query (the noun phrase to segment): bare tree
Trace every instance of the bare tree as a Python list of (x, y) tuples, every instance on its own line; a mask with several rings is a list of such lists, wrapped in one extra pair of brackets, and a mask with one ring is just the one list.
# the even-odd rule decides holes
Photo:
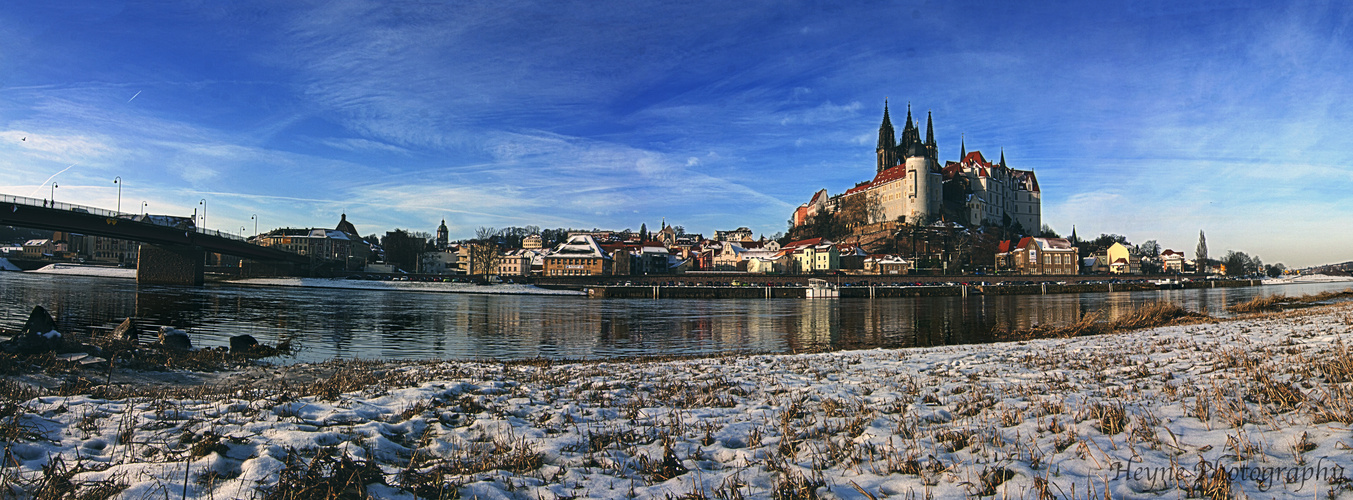
[(481, 226), (476, 231), (475, 240), (470, 243), (470, 274), (486, 275), (495, 273), (500, 261), (500, 257), (496, 240), (498, 233), (494, 228)]
[(856, 227), (868, 223), (869, 216), (866, 197), (859, 194), (855, 194), (850, 196), (842, 197), (836, 217), (836, 222), (839, 226), (831, 236), (836, 237), (843, 236), (850, 233)]
[(867, 196), (865, 203), (866, 210), (868, 215), (868, 223), (878, 223), (884, 221), (885, 213), (882, 204), (882, 200), (880, 195), (871, 191)]
[(1137, 247), (1137, 251), (1140, 256), (1154, 258), (1159, 256), (1160, 252), (1160, 248), (1158, 242), (1155, 240), (1148, 240)]

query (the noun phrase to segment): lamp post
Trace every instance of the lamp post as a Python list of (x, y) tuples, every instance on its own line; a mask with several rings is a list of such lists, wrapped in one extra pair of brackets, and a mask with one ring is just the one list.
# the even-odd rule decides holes
[(121, 187), (120, 176), (116, 176), (113, 183), (117, 185), (118, 190), (117, 203), (117, 212), (120, 213), (120, 207)]
[(59, 187), (57, 183), (53, 182), (51, 188), (51, 195), (52, 205), (51, 203), (52, 208), (55, 208), (55, 203), (54, 190), (58, 187)]
[(144, 201), (143, 201), (142, 205), (143, 211), (143, 215), (147, 215), (146, 208), (148, 205), (148, 203)]
[(205, 229), (207, 225), (207, 213), (206, 200), (202, 199), (199, 204), (202, 206), (202, 227)]
[(255, 230), (254, 235), (257, 236), (258, 232), (257, 224), (258, 224), (257, 218), (257, 214), (253, 214), (250, 219), (254, 221), (254, 228)]

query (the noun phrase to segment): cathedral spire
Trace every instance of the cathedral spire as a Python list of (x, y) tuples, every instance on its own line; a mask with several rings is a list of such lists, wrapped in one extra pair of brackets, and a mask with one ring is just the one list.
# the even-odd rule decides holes
[(897, 149), (899, 158), (906, 158), (914, 156), (923, 156), (925, 149), (925, 144), (921, 141), (918, 122), (914, 120), (911, 111), (910, 103), (908, 103), (908, 111), (906, 119), (906, 125), (902, 133)]
[(931, 158), (938, 162), (938, 147), (934, 135), (933, 116), (931, 111), (928, 111), (927, 116), (927, 130), (925, 146)]
[(965, 138), (964, 134), (961, 134), (961, 143), (960, 161), (961, 163), (966, 156), (966, 149)]
[(894, 129), (889, 116), (887, 100), (885, 98), (885, 107), (883, 119), (879, 130), (878, 149), (890, 149), (895, 147), (896, 142)]
[(1008, 168), (1006, 164), (1006, 162), (1003, 151), (1003, 146), (1001, 149), (1000, 165), (1004, 168)]
[(926, 141), (927, 145), (934, 145), (935, 143), (933, 120), (932, 113), (928, 111), (927, 120), (927, 130)]
[(879, 130), (878, 144), (876, 150), (877, 155), (876, 168), (876, 173), (881, 172), (896, 165), (898, 159), (895, 135), (894, 129), (890, 119), (887, 100), (885, 98), (885, 107), (883, 120)]

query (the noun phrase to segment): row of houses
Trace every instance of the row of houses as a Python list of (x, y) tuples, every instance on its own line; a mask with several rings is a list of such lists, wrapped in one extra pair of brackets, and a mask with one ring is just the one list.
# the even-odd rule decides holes
[(104, 264), (133, 265), (136, 261), (139, 243), (125, 240), (57, 231), (49, 238), (27, 240), (22, 246), (19, 254), (12, 256), (33, 260), (76, 261)]
[[(573, 235), (568, 241), (549, 250), (515, 250), (505, 254), (512, 257), (526, 252), (539, 261), (539, 275), (553, 277), (615, 275), (669, 274), (703, 271), (761, 274), (819, 274), (840, 271), (873, 274), (907, 274), (912, 264), (898, 255), (868, 255), (856, 246), (840, 245), (821, 238), (796, 241), (782, 246), (773, 240), (753, 240), (749, 238), (737, 241), (702, 240), (692, 245), (678, 245), (670, 248), (657, 241), (598, 242), (591, 234)], [(515, 263), (500, 263), (498, 267), (500, 276), (525, 275), (526, 266)]]
[(1168, 248), (1156, 256), (1143, 257), (1132, 248), (1117, 242), (1084, 258), (1080, 258), (1078, 249), (1066, 238), (1037, 238), (1027, 237), (1016, 241), (1002, 241), (995, 257), (997, 271), (1025, 275), (1071, 275), (1083, 273), (1091, 274), (1136, 275), (1144, 273), (1143, 263), (1148, 263), (1165, 273), (1177, 273), (1192, 272), (1195, 262), (1182, 253)]

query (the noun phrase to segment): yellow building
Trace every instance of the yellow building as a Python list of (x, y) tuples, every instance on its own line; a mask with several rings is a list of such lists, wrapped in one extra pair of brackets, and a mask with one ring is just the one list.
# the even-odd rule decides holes
[(1125, 246), (1117, 242), (1104, 251), (1105, 257), (1104, 262), (1108, 265), (1110, 273), (1117, 274), (1140, 274), (1140, 257)]

